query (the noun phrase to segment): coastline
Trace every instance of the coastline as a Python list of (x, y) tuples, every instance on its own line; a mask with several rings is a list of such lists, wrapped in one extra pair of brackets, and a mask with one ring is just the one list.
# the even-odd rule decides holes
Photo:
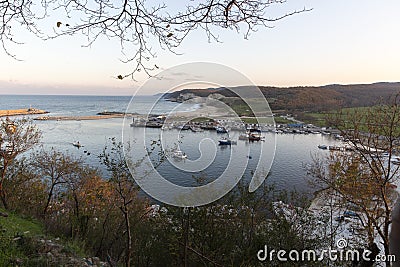
[(119, 115), (115, 114), (116, 115), (99, 115), (79, 116), (44, 116), (35, 118), (32, 120), (45, 121), (72, 121), (91, 120), (98, 120), (107, 119), (118, 118), (122, 118), (126, 115), (124, 114)]
[(34, 118), (34, 120), (45, 121), (69, 121), (73, 120), (77, 121), (86, 120), (99, 120), (106, 119), (119, 118), (123, 118), (126, 116), (131, 117), (136, 115), (138, 115), (134, 113), (114, 112), (100, 112), (95, 115), (75, 116), (45, 116)]
[(0, 117), (15, 116), (28, 115), (32, 115), (45, 114), (49, 113), (48, 111), (32, 108), (27, 108), (29, 109), (24, 109), (6, 110), (0, 110)]

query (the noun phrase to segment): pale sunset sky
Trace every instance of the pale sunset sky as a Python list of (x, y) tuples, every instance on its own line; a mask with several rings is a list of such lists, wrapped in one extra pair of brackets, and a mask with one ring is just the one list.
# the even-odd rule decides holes
[[(218, 63), (240, 71), (258, 85), (273, 86), (281, 86), (341, 84), (384, 82), (400, 82), (400, 0), (340, 0), (332, 1), (310, 0), (287, 0), (287, 3), (271, 9), (271, 16), (311, 7), (312, 11), (292, 16), (272, 24), (273, 29), (260, 27), (245, 40), (242, 33), (226, 30), (218, 30), (221, 43), (209, 43), (205, 34), (200, 31), (192, 32), (180, 47), (175, 50), (181, 55), (176, 55), (159, 48), (155, 42), (153, 46), (157, 54), (156, 64), (163, 70), (180, 64), (200, 61)], [(9, 47), (22, 61), (15, 61), (0, 49), (0, 94), (78, 94), (101, 95), (131, 95), (148, 78), (143, 75), (136, 75), (137, 82), (128, 78), (122, 81), (113, 77), (130, 72), (131, 65), (122, 63), (120, 49), (117, 40), (101, 39), (88, 49), (80, 46), (86, 43), (84, 36), (70, 36), (48, 41), (43, 41), (22, 31), (16, 34), (16, 39), (26, 43)], [(163, 91), (161, 87), (144, 93), (151, 94)], [(179, 8), (178, 0), (173, 5)], [(168, 6), (173, 1), (167, 1)]]

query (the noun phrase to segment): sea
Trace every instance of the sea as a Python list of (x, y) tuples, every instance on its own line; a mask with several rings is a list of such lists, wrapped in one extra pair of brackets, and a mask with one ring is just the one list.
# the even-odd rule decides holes
[[(196, 132), (173, 130), (163, 131), (158, 128), (146, 128), (146, 139), (149, 144), (159, 138), (165, 132), (170, 135), (179, 137), (171, 142), (171, 146), (178, 144), (180, 149), (187, 155), (187, 162), (170, 158), (161, 162), (157, 169), (170, 182), (183, 186), (194, 186), (202, 178), (210, 181), (220, 176), (228, 166), (231, 159), (246, 162), (246, 169), (242, 178), (249, 182), (258, 164), (265, 164), (259, 161), (260, 151), (267, 153), (272, 164), (269, 170), (269, 163), (265, 163), (268, 176), (266, 182), (279, 190), (286, 190), (309, 194), (316, 190), (309, 185), (312, 179), (307, 172), (307, 167), (313, 162), (313, 158), (326, 156), (329, 152), (317, 148), (319, 144), (336, 145), (337, 141), (329, 136), (318, 134), (278, 134), (270, 132), (261, 133), (265, 139), (262, 146), (260, 142), (249, 142), (238, 140), (237, 145), (227, 146), (218, 146), (218, 142), (223, 136), (213, 131)], [(200, 107), (194, 103), (180, 104), (164, 100), (157, 96), (135, 96), (134, 106), (130, 105), (131, 101), (131, 96), (68, 96), (54, 95), (50, 96), (42, 95), (0, 95), (0, 110), (26, 108), (30, 107), (49, 111), (49, 116), (80, 116), (95, 115), (99, 112), (108, 111), (125, 112), (129, 105), (129, 112), (144, 114), (150, 110), (154, 114), (163, 114), (173, 110), (183, 112), (195, 111)], [(83, 158), (85, 163), (100, 170), (106, 178), (108, 174), (105, 168), (100, 162), (99, 156), (109, 144), (110, 137), (123, 141), (123, 133), (127, 128), (126, 121), (122, 118), (111, 119), (70, 121), (33, 121), (42, 132), (42, 137), (40, 145), (47, 149), (53, 148)], [(213, 160), (199, 170), (183, 171), (186, 163), (193, 162), (208, 153)], [(143, 130), (139, 127), (127, 127), (133, 139), (143, 137)], [(84, 146), (78, 149), (71, 144), (77, 140)], [(231, 138), (237, 139), (238, 135), (232, 132)]]

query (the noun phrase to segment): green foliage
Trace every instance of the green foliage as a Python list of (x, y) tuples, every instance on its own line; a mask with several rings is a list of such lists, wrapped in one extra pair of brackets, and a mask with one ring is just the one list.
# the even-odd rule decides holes
[[(30, 261), (30, 256), (35, 250), (29, 245), (33, 236), (43, 235), (43, 225), (35, 220), (22, 218), (13, 213), (8, 213), (8, 217), (0, 217), (0, 266), (19, 265), (20, 261), (26, 263)], [(5, 212), (1, 208), (0, 212)]]
[[(30, 236), (34, 236), (39, 235), (43, 233), (43, 225), (37, 220), (36, 219), (24, 218), (13, 213), (8, 212), (9, 217), (0, 217), (0, 224), (3, 228), (3, 230), (5, 229), (9, 236), (13, 235), (14, 234), (23, 233), (27, 231), (30, 231), (26, 235)], [(5, 210), (1, 209), (0, 208), (0, 212), (6, 212)]]

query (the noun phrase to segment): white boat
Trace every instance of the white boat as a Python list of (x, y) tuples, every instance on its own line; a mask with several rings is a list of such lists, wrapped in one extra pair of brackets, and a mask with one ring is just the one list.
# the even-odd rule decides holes
[(199, 127), (195, 126), (194, 126), (190, 126), (190, 130), (193, 132), (201, 132), (204, 130)]
[(400, 165), (400, 157), (398, 156), (393, 156), (391, 159), (391, 163), (395, 164), (396, 165)]
[(216, 126), (216, 132), (219, 133), (227, 133), (227, 129), (226, 128), (222, 126), (218, 126), (217, 128)]
[(328, 148), (328, 146), (326, 145), (318, 145), (319, 150), (320, 149), (327, 150)]
[(72, 145), (78, 148), (82, 147), (84, 145), (81, 145), (79, 141), (76, 141), (72, 143)]
[(177, 150), (173, 152), (172, 157), (174, 157), (176, 159), (186, 159), (187, 157), (187, 155), (183, 152), (181, 150)]
[(132, 120), (132, 124), (131, 122), (130, 127), (135, 127), (136, 126), (135, 123), (135, 119), (133, 116)]

